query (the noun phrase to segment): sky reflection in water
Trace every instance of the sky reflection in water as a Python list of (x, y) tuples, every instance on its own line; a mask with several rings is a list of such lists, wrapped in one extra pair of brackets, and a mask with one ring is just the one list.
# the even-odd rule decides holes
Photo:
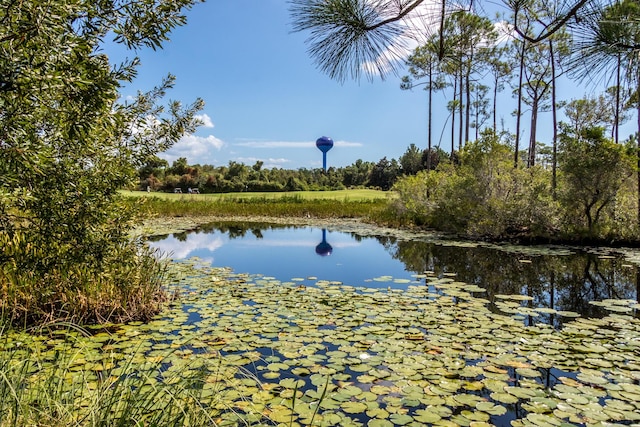
[[(309, 278), (340, 282), (353, 286), (404, 288), (410, 285), (425, 285), (425, 277), (415, 277), (427, 271), (436, 276), (449, 275), (457, 280), (485, 288), (488, 292), (483, 296), (493, 303), (496, 295), (521, 294), (533, 298), (523, 304), (533, 307), (546, 307), (558, 310), (577, 312), (585, 316), (600, 317), (605, 312), (588, 302), (609, 299), (638, 299), (638, 268), (618, 255), (591, 253), (573, 250), (571, 254), (553, 255), (542, 250), (538, 253), (520, 253), (484, 247), (462, 247), (453, 243), (404, 240), (386, 236), (364, 237), (349, 233), (306, 227), (229, 224), (208, 225), (195, 232), (175, 234), (150, 244), (177, 259), (197, 256), (219, 267), (230, 267), (237, 273), (261, 274), (282, 281), (303, 278), (305, 286), (314, 284)], [(558, 324), (560, 320), (555, 315), (543, 315), (536, 319), (525, 319), (527, 323), (541, 322)]]

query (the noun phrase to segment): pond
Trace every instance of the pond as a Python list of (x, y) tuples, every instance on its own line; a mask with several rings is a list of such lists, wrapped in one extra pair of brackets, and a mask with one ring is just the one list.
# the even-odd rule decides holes
[[(189, 425), (254, 426), (365, 426), (369, 427), (418, 426), (592, 426), (637, 425), (640, 421), (640, 309), (638, 302), (638, 255), (634, 250), (560, 247), (524, 247), (453, 241), (427, 235), (376, 230), (356, 225), (335, 224), (324, 227), (223, 223), (203, 226), (194, 231), (149, 239), (150, 245), (171, 255), (165, 283), (169, 293), (178, 295), (163, 312), (146, 322), (134, 322), (81, 333), (75, 329), (38, 336), (22, 332), (0, 335), (0, 366), (13, 366), (29, 375), (19, 388), (38, 387), (58, 390), (79, 418), (94, 415), (90, 402), (102, 402), (93, 394), (114, 396), (117, 403), (125, 393), (150, 393), (144, 404), (156, 414), (174, 408), (181, 413), (190, 404), (207, 413), (204, 422), (191, 421)], [(15, 362), (25, 359), (32, 360), (27, 367)]]
[[(229, 267), (239, 273), (262, 274), (285, 282), (295, 278), (312, 278), (354, 286), (406, 289), (410, 286), (428, 283), (430, 277), (453, 277), (458, 281), (477, 285), (485, 289), (492, 308), (496, 310), (496, 295), (524, 295), (528, 297), (528, 308), (545, 308), (524, 319), (529, 324), (542, 321), (558, 326), (573, 313), (589, 317), (602, 317), (609, 311), (596, 303), (611, 299), (638, 299), (640, 295), (639, 269), (623, 250), (550, 246), (533, 246), (495, 245), (428, 238), (366, 235), (353, 231), (328, 230), (306, 226), (290, 226), (261, 224), (226, 223), (205, 225), (194, 231), (155, 238), (151, 245), (175, 259), (184, 259), (195, 256), (207, 261), (213, 266)], [(308, 286), (314, 281), (304, 280)]]

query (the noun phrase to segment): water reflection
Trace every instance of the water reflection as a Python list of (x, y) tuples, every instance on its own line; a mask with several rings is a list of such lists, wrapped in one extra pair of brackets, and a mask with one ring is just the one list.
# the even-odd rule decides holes
[(332, 254), (333, 249), (331, 245), (326, 241), (326, 229), (322, 229), (322, 242), (317, 245), (315, 249), (316, 254), (317, 254), (321, 256), (328, 256)]
[[(602, 308), (589, 303), (609, 299), (633, 299), (638, 301), (640, 290), (639, 269), (627, 262), (619, 255), (601, 255), (580, 251), (570, 255), (527, 255), (480, 247), (466, 249), (443, 245), (427, 244), (423, 242), (399, 241), (392, 238), (379, 238), (380, 242), (387, 248), (392, 256), (401, 261), (412, 271), (432, 271), (439, 276), (447, 272), (455, 272), (457, 280), (485, 288), (491, 304), (495, 304), (495, 295), (508, 294), (526, 295), (532, 298), (527, 304), (531, 307), (543, 307), (560, 311), (573, 311), (589, 317), (602, 317), (605, 313)], [(538, 314), (547, 323), (556, 323), (557, 319), (554, 314)], [(528, 323), (535, 323), (540, 319), (528, 318)]]
[[(364, 237), (355, 233), (345, 233), (322, 230), (322, 242), (317, 244), (318, 229), (307, 227), (290, 227), (261, 224), (243, 224), (223, 223), (204, 226), (192, 233), (177, 234), (151, 244), (178, 258), (197, 256), (211, 261), (213, 265), (231, 267), (237, 272), (260, 273), (285, 281), (295, 278), (306, 278), (312, 276), (331, 281), (338, 281), (355, 286), (382, 287), (405, 287), (409, 285), (426, 285), (433, 277), (454, 276), (455, 280), (486, 288), (486, 293), (476, 295), (488, 299), (493, 309), (497, 310), (498, 295), (525, 295), (531, 298), (523, 304), (529, 307), (579, 313), (584, 316), (601, 317), (606, 312), (600, 307), (588, 302), (610, 299), (638, 299), (640, 292), (639, 269), (614, 253), (605, 255), (576, 250), (552, 253), (552, 251), (524, 252), (486, 247), (465, 247), (454, 243), (403, 240), (388, 236)], [(564, 319), (561, 315), (543, 312), (527, 316), (524, 321), (529, 324), (541, 322), (559, 326)], [(333, 246), (341, 247), (339, 252), (333, 253)], [(333, 244), (328, 244), (328, 233)]]

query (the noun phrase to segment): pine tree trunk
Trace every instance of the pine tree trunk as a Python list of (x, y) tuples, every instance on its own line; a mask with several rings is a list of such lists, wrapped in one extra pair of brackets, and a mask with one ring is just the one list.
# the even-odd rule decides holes
[(459, 130), (458, 147), (458, 151), (460, 151), (462, 147), (463, 137), (463, 128), (464, 124), (463, 117), (463, 105), (462, 101), (463, 97), (463, 72), (461, 66), (460, 70), (459, 83), (459, 102), (460, 100), (459, 107)]
[(534, 95), (532, 104), (531, 115), (531, 127), (530, 131), (529, 154), (529, 158), (527, 164), (528, 167), (532, 167), (535, 166), (536, 135), (537, 122), (538, 104), (538, 97)]
[(431, 170), (431, 163), (432, 133), (432, 100), (433, 84), (432, 80), (433, 76), (432, 68), (433, 64), (430, 60), (429, 65), (429, 80), (428, 103), (428, 144), (427, 159), (426, 170), (429, 171)]
[[(637, 144), (637, 154), (638, 160), (637, 164), (638, 168), (638, 178), (637, 182), (638, 186), (638, 204), (637, 209), (638, 207), (637, 220), (639, 226), (640, 224), (640, 96), (637, 96), (637, 125), (638, 129)], [(640, 71), (637, 77), (637, 83), (636, 90), (640, 92)], [(638, 92), (637, 95), (640, 95)]]
[(524, 62), (525, 46), (525, 42), (526, 41), (522, 40), (522, 49), (520, 53), (519, 76), (518, 96), (517, 111), (516, 131), (515, 142), (514, 164), (514, 168), (518, 167), (519, 148), (520, 136), (521, 119), (522, 111), (522, 85), (524, 74)]
[(620, 82), (621, 60), (619, 54), (617, 58), (616, 76), (615, 99), (614, 125), (613, 130), (613, 138), (616, 144), (620, 143), (619, 142), (619, 134), (620, 112)]
[(557, 175), (557, 138), (558, 134), (557, 129), (557, 112), (556, 89), (555, 59), (552, 40), (550, 38), (549, 43), (551, 66), (551, 77), (552, 91), (551, 95), (552, 99), (553, 134), (552, 149), (552, 197), (555, 201), (556, 197)]
[[(465, 145), (469, 140), (470, 126), (470, 108), (471, 104), (470, 85), (470, 76), (471, 70), (469, 66), (465, 73), (465, 81), (466, 89), (465, 87), (466, 94), (465, 117), (466, 117), (465, 124), (465, 137), (464, 141)], [(468, 59), (471, 60), (471, 58)]]

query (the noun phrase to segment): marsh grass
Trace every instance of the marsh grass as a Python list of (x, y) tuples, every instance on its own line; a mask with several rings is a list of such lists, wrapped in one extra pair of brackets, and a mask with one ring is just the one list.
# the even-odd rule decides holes
[[(35, 324), (42, 324), (57, 321), (68, 321), (80, 324), (108, 322), (121, 322), (136, 319), (147, 319), (158, 312), (167, 295), (162, 288), (167, 264), (152, 251), (144, 246), (132, 243), (122, 247), (108, 259), (103, 260), (100, 268), (79, 263), (61, 263), (43, 273), (21, 265), (18, 256), (12, 257), (0, 267), (0, 316), (7, 319), (13, 324), (25, 327)], [(5, 247), (6, 251), (15, 250), (17, 255), (23, 251), (29, 251), (31, 258), (37, 257), (37, 252), (41, 250), (43, 258), (51, 255), (40, 248), (32, 246), (28, 248), (20, 247), (15, 248)]]
[(190, 195), (177, 198), (147, 197), (141, 203), (139, 198), (131, 199), (131, 203), (140, 203), (144, 213), (148, 216), (217, 216), (221, 217), (254, 216), (265, 216), (277, 218), (286, 217), (317, 218), (357, 218), (374, 221), (387, 221), (393, 218), (386, 198), (358, 199), (308, 198), (304, 195), (291, 194), (293, 195), (283, 195), (277, 198), (272, 196), (240, 197), (199, 197), (207, 195)]
[[(53, 350), (44, 345), (27, 346), (8, 334), (5, 324), (0, 326), (0, 427), (35, 426), (63, 427), (74, 426), (103, 426), (107, 427), (154, 426), (262, 425), (247, 420), (245, 415), (226, 405), (222, 398), (210, 386), (211, 370), (195, 368), (187, 363), (172, 368), (171, 364), (175, 359), (170, 351), (153, 362), (134, 362), (139, 356), (139, 352), (132, 353), (125, 359), (114, 359), (109, 369), (99, 370), (88, 368), (92, 363), (78, 364), (86, 356), (81, 347), (72, 347), (74, 351)], [(62, 324), (67, 330), (58, 331), (56, 336), (62, 336), (64, 340), (70, 340), (80, 328)], [(36, 333), (47, 335), (43, 328)]]

